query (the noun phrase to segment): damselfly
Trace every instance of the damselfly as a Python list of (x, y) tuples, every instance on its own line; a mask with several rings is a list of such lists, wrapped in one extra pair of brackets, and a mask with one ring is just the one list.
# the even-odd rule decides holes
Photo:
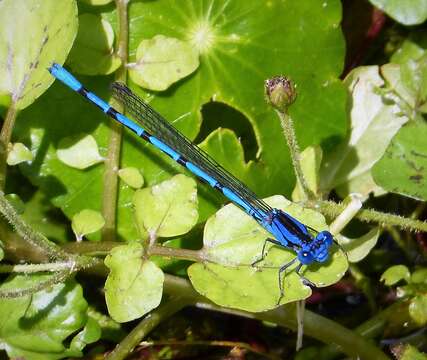
[(80, 82), (71, 74), (58, 64), (55, 63), (48, 69), (53, 76), (97, 106), (105, 113), (131, 130), (141, 138), (153, 145), (215, 189), (219, 191), (227, 198), (242, 209), (275, 237), (265, 239), (260, 258), (251, 265), (255, 265), (264, 259), (266, 255), (266, 244), (271, 243), (277, 246), (293, 250), (297, 255), (294, 259), (280, 267), (278, 274), (279, 278), (280, 300), (283, 296), (283, 277), (285, 270), (295, 263), (299, 263), (295, 270), (305, 283), (314, 286), (310, 281), (302, 276), (300, 267), (316, 262), (323, 263), (328, 259), (330, 247), (334, 241), (332, 234), (327, 231), (319, 232), (303, 224), (282, 210), (270, 207), (267, 203), (260, 199), (246, 186), (222, 167), (206, 153), (188, 139), (175, 128), (149, 105), (134, 94), (131, 90), (121, 83), (112, 83), (113, 97), (123, 104), (126, 110), (134, 116), (135, 121), (120, 113), (93, 93), (84, 88)]

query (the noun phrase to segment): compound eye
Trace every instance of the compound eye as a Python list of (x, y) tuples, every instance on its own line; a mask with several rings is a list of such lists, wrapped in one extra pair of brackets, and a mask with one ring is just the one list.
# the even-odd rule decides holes
[(307, 251), (301, 251), (298, 255), (299, 261), (304, 264), (307, 265), (313, 262), (313, 255)]

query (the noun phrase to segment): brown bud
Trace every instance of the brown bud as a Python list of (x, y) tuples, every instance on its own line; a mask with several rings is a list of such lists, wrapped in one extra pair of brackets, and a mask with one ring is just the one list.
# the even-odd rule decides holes
[(265, 81), (265, 91), (268, 102), (274, 107), (281, 112), (285, 112), (290, 105), (296, 100), (297, 95), (295, 85), (292, 80), (286, 77), (282, 76), (277, 76), (272, 78)]

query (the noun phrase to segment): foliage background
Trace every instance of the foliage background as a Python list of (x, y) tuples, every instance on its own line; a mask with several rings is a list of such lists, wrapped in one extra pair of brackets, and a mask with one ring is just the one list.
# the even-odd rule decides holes
[[(169, 358), (181, 356), (206, 356), (206, 346), (213, 346), (220, 357), (232, 346), (229, 356), (339, 358), (337, 347), (319, 345), (319, 341), (338, 344), (347, 355), (379, 359), (392, 353), (399, 358), (413, 358), (415, 351), (424, 349), (425, 303), (425, 233), (425, 212), (427, 164), (425, 111), (427, 68), (424, 1), (274, 1), (158, 0), (154, 1), (52, 0), (4, 0), (0, 5), (0, 99), (3, 122), (1, 137), (3, 146), (0, 170), (3, 193), (0, 210), (6, 219), (0, 229), (2, 283), (0, 305), (0, 345), (9, 356), (36, 359), (95, 356), (120, 345), (109, 357), (122, 359), (147, 335), (160, 346), (136, 349), (135, 355)], [(292, 204), (278, 195), (269, 200), (316, 229), (338, 226), (336, 239), (346, 251), (350, 263), (348, 275), (340, 280), (348, 265), (344, 256), (338, 251), (327, 265), (307, 269), (307, 277), (320, 287), (312, 293), (293, 272), (288, 276), (289, 290), (278, 309), (276, 269), (295, 255), (275, 248), (267, 258), (272, 268), (256, 272), (248, 266), (260, 252), (265, 234), (234, 209), (224, 205), (224, 199), (184, 175), (178, 165), (110, 122), (101, 112), (56, 81), (46, 70), (54, 62), (63, 63), (90, 89), (108, 100), (108, 84), (115, 80), (124, 81), (175, 126), (262, 197), (280, 194), (300, 203)], [(302, 153), (287, 145), (278, 116), (264, 98), (264, 80), (278, 74), (287, 74), (297, 85), (298, 98), (288, 109)], [(295, 305), (310, 295), (304, 321), (307, 347), (294, 354), (295, 336), (262, 324), (260, 319), (296, 330)], [(347, 204), (363, 203), (364, 211), (354, 211), (355, 220), (344, 230), (333, 222)], [(309, 189), (296, 182), (291, 154), (297, 155)], [(194, 308), (177, 313), (181, 308), (198, 302), (218, 313), (214, 316)], [(273, 310), (253, 315), (259, 322), (245, 319), (241, 310), (255, 311)], [(373, 346), (358, 334), (376, 339)]]

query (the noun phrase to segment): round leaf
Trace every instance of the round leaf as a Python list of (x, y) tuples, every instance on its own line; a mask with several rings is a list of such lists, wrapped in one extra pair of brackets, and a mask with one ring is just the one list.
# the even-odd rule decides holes
[(120, 169), (118, 172), (119, 177), (128, 185), (133, 188), (138, 189), (142, 187), (144, 183), (144, 181), (143, 177), (138, 169), (134, 167), (128, 167), (126, 168)]
[(127, 322), (139, 318), (158, 306), (161, 300), (163, 287), (164, 275), (162, 271), (153, 262), (149, 261), (143, 260), (143, 249), (140, 243), (132, 243), (124, 246), (115, 247), (105, 259), (105, 264), (110, 270), (105, 286), (106, 296), (106, 300), (109, 313), (113, 319), (119, 322)]
[(371, 3), (382, 10), (388, 15), (397, 21), (405, 25), (413, 25), (420, 24), (427, 19), (427, 0), (370, 0)]
[(155, 236), (162, 237), (167, 237), (181, 235), (188, 232), (197, 222), (198, 217), (197, 206), (197, 190), (195, 180), (184, 175), (176, 175), (171, 179), (154, 186), (136, 191), (133, 200), (137, 223), (142, 233), (147, 232)]
[(109, 74), (115, 71), (121, 64), (121, 59), (114, 54), (114, 32), (109, 22), (96, 15), (90, 14), (83, 14), (79, 16), (79, 31), (73, 47), (67, 62), (73, 71), (77, 73), (88, 75)]
[(419, 268), (421, 269), (416, 269), (411, 275), (411, 283), (419, 284), (422, 283), (427, 283), (427, 268)]
[(31, 152), (24, 144), (20, 143), (15, 143), (12, 145), (12, 149), (8, 152), (7, 160), (7, 164), (13, 166), (11, 165), (16, 165), (20, 163), (33, 160), (33, 156)]
[(386, 286), (390, 286), (394, 285), (400, 281), (404, 279), (407, 283), (408, 282), (410, 278), (410, 274), (409, 270), (406, 266), (402, 265), (396, 265), (387, 269), (382, 275), (380, 280), (384, 282)]
[[(207, 261), (203, 263), (191, 265), (188, 271), (191, 282), (197, 291), (219, 305), (236, 308), (248, 311), (264, 311), (276, 307), (280, 296), (280, 292), (278, 275), (280, 267), (295, 259), (295, 254), (292, 250), (269, 245), (268, 253), (264, 261), (252, 266), (253, 262), (260, 258), (265, 240), (271, 236), (250, 217), (232, 204), (224, 207), (208, 220), (205, 227), (203, 254)], [(336, 282), (344, 275), (348, 265), (345, 255), (334, 246), (331, 251), (330, 259), (325, 264), (314, 264), (305, 268), (302, 273), (305, 277), (320, 287), (327, 286)], [(282, 209), (299, 220), (319, 231), (328, 228), (322, 215), (312, 210), (302, 208), (280, 196), (276, 196), (265, 200), (271, 206)], [(280, 304), (307, 298), (311, 293), (311, 289), (302, 283), (302, 279), (294, 272), (296, 264), (287, 270), (284, 282), (284, 296), (281, 300)]]
[(82, 240), (83, 236), (97, 231), (101, 229), (104, 225), (105, 221), (103, 217), (99, 212), (92, 210), (88, 209), (84, 209), (78, 213), (73, 216), (72, 221), (72, 229), (76, 236), (78, 241)]
[(77, 8), (75, 0), (66, 0), (59, 2), (55, 0), (2, 0), (0, 4), (0, 60), (0, 94), (8, 94), (17, 109), (23, 109), (32, 103), (51, 85), (54, 80), (45, 69), (54, 61), (63, 63), (70, 49), (77, 31)]
[(58, 146), (57, 155), (58, 159), (67, 165), (79, 169), (85, 169), (104, 160), (99, 153), (97, 143), (93, 136), (89, 135), (80, 135), (76, 136), (68, 137), (61, 139)]
[(100, 6), (105, 5), (113, 1), (114, 0), (79, 0), (90, 5), (96, 6)]
[(196, 48), (189, 43), (181, 40), (160, 35), (157, 35), (151, 39), (141, 41), (138, 47), (136, 55), (136, 63), (129, 64), (130, 70), (129, 74), (132, 80), (139, 85), (148, 89), (157, 91), (166, 90), (170, 85), (187, 76), (196, 70), (199, 65), (199, 54)]
[(417, 324), (421, 326), (425, 326), (427, 322), (427, 296), (423, 294), (424, 295), (419, 295), (413, 298), (409, 306), (409, 313), (411, 317)]
[(404, 345), (401, 346), (404, 347), (400, 353), (395, 354), (399, 356), (399, 360), (425, 360), (427, 359), (427, 355), (425, 353), (421, 352), (415, 347), (408, 344)]

